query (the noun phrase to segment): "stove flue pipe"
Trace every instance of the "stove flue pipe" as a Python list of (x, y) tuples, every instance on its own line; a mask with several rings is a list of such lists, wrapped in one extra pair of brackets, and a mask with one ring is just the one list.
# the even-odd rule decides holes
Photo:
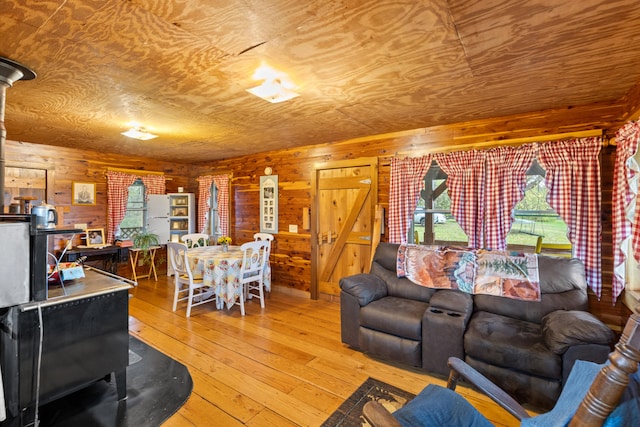
[(21, 64), (6, 58), (0, 56), (0, 214), (4, 213), (5, 205), (4, 201), (5, 195), (5, 146), (7, 133), (4, 122), (6, 98), (6, 92), (7, 88), (11, 87), (15, 81), (22, 80), (30, 80), (35, 78), (36, 74), (29, 68)]

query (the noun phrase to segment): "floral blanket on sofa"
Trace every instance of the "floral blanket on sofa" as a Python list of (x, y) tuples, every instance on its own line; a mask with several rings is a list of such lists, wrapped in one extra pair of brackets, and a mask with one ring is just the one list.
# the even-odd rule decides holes
[(540, 288), (537, 255), (531, 254), (443, 246), (400, 245), (397, 258), (397, 277), (406, 277), (418, 285), (441, 289), (454, 289), (473, 294), (484, 294), (530, 301), (540, 301)]

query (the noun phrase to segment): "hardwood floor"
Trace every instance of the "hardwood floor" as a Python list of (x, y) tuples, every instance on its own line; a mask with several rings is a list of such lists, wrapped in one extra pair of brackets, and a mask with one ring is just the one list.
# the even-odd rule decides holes
[[(173, 282), (159, 271), (158, 280), (141, 279), (137, 288), (131, 290), (129, 328), (132, 334), (187, 366), (193, 379), (194, 386), (192, 394), (184, 406), (166, 422), (164, 426), (318, 426), (370, 376), (416, 394), (429, 383), (445, 384), (445, 379), (430, 376), (418, 370), (374, 359), (347, 347), (340, 342), (339, 303), (322, 300), (315, 301), (279, 291), (277, 285), (266, 300), (266, 307), (263, 311), (257, 301), (251, 300), (246, 303), (246, 316), (242, 317), (238, 306), (217, 311), (212, 303), (194, 307), (190, 318), (186, 319), (184, 306), (172, 313)], [(460, 385), (457, 390), (497, 425), (518, 425), (516, 420), (484, 396)]]

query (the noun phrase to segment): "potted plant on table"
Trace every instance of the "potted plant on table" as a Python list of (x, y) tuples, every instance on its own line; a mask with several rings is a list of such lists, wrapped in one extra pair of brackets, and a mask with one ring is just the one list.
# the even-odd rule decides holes
[(223, 252), (227, 252), (228, 250), (228, 246), (231, 244), (232, 240), (229, 236), (222, 236), (217, 239), (218, 243), (222, 245), (222, 248)]
[[(157, 234), (150, 232), (146, 230), (142, 230), (134, 234), (133, 239), (133, 247), (143, 251), (141, 260), (143, 264), (148, 265), (151, 261), (150, 247), (159, 246), (159, 237)], [(163, 261), (162, 259), (157, 259), (161, 264)]]

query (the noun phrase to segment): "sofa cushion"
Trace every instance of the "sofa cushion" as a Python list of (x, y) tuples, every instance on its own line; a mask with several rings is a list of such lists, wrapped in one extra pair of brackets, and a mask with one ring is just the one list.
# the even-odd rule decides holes
[(543, 317), (542, 322), (542, 328), (544, 340), (547, 347), (556, 354), (562, 354), (571, 346), (575, 345), (590, 344), (597, 344), (610, 345), (614, 339), (614, 333), (602, 322), (590, 313), (583, 311), (573, 311), (557, 310)]
[(561, 357), (549, 350), (544, 342), (539, 324), (524, 321), (496, 314), (481, 311), (473, 314), (469, 322), (464, 337), (464, 346), (466, 354), (489, 364), (538, 376), (558, 380), (562, 380), (562, 362)]
[(398, 336), (381, 332), (364, 327), (360, 327), (359, 336), (359, 348), (365, 353), (381, 358), (405, 364), (410, 366), (421, 367), (422, 356), (421, 343), (415, 340), (403, 338)]
[(532, 375), (526, 372), (521, 372), (487, 363), (481, 361), (473, 358), (467, 355), (464, 361), (480, 372), (522, 404), (526, 404), (537, 410), (549, 410), (554, 404), (561, 392), (562, 384), (559, 380), (540, 377)]
[(372, 301), (383, 297), (387, 295), (387, 289), (386, 285), (382, 279), (375, 275), (369, 274), (357, 274), (340, 279), (339, 283), (342, 291), (352, 295), (358, 302), (360, 306), (366, 305)]
[(372, 266), (370, 273), (382, 279), (386, 284), (387, 290), (387, 294), (391, 296), (399, 297), (428, 302), (436, 290), (417, 285), (406, 278), (398, 278), (396, 274), (395, 270), (390, 271), (382, 267), (380, 264), (374, 263)]
[(474, 295), (474, 306), (476, 311), (486, 311), (526, 321), (539, 323), (546, 314), (556, 310), (581, 310), (586, 311), (588, 307), (587, 285), (583, 263), (578, 259), (572, 259), (539, 255), (538, 260), (540, 287), (542, 293), (540, 302), (535, 302), (511, 300), (506, 304), (504, 298), (486, 295)]
[(396, 263), (398, 249), (400, 245), (398, 244), (384, 242), (380, 242), (376, 248), (372, 264), (377, 264), (386, 270), (396, 272), (397, 261)]
[(584, 289), (586, 286), (586, 276), (583, 263), (580, 259), (538, 255), (538, 266), (540, 273), (540, 284), (542, 293), (559, 293), (577, 289)]
[(421, 327), (423, 314), (430, 305), (424, 302), (402, 298), (388, 296), (381, 299), (374, 301), (360, 309), (360, 325), (367, 328), (409, 339), (420, 341), (422, 331)]

